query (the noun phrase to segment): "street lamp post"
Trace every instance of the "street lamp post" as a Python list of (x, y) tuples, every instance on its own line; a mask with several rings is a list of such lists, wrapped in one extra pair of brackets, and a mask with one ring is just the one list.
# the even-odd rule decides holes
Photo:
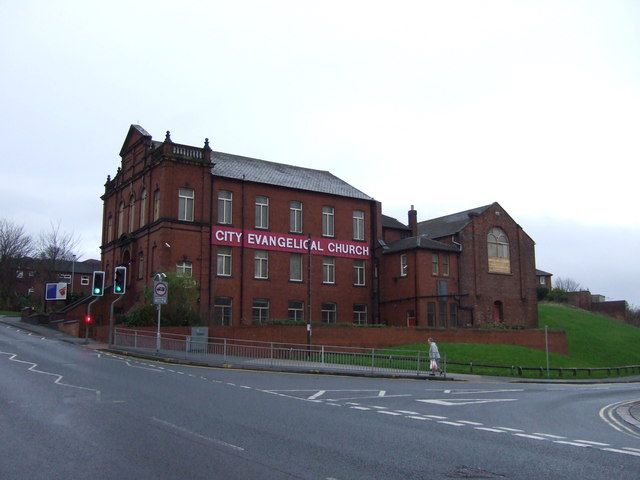
[[(156, 352), (158, 353), (160, 352), (161, 344), (160, 325), (161, 327), (161, 311), (162, 303), (157, 303), (157, 324), (156, 347)], [(163, 281), (167, 276), (163, 273), (160, 272), (155, 274), (154, 279), (154, 283)]]
[(70, 288), (72, 294), (74, 290), (74, 288), (73, 290), (74, 284), (75, 264), (76, 257), (75, 253), (73, 256), (72, 254), (72, 266), (71, 279), (71, 283)]

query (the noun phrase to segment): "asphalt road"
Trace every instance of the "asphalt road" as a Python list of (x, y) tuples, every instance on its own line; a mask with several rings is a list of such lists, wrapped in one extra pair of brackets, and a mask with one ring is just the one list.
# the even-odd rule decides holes
[(0, 479), (94, 478), (99, 479), (184, 479), (446, 479), (457, 478), (562, 479), (638, 479), (640, 475), (640, 432), (616, 417), (614, 406), (640, 400), (640, 384), (565, 385), (561, 384), (519, 384), (500, 382), (440, 382), (258, 372), (173, 365), (127, 358), (30, 333), (13, 326), (0, 324)]

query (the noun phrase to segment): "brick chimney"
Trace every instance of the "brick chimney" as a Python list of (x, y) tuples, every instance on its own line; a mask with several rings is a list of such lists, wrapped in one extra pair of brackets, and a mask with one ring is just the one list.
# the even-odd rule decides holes
[(408, 212), (408, 225), (411, 230), (411, 235), (415, 237), (416, 236), (418, 235), (417, 216), (417, 212), (414, 208), (414, 205), (411, 205), (411, 209)]

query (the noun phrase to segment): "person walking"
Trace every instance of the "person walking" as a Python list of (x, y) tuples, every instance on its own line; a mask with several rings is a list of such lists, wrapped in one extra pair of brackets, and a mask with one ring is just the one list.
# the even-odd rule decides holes
[(432, 338), (428, 338), (429, 350), (430, 368), (433, 376), (440, 371), (439, 364), (440, 354), (436, 342)]

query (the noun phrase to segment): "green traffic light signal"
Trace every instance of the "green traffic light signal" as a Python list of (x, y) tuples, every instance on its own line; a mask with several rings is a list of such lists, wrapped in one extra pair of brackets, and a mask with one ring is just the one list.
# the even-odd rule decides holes
[(93, 271), (93, 275), (92, 294), (95, 296), (103, 296), (104, 292), (104, 288), (105, 272), (103, 271)]
[(124, 294), (126, 289), (126, 272), (127, 268), (124, 266), (119, 266), (115, 268), (113, 291), (116, 294)]

